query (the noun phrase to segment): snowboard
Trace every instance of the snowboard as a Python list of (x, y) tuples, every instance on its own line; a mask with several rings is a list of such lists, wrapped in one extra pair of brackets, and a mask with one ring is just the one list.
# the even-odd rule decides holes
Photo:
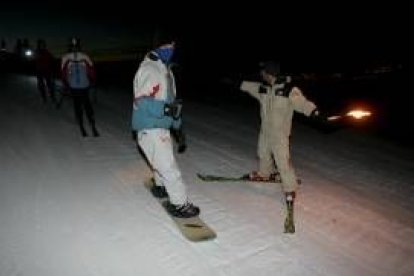
[[(167, 211), (166, 207), (167, 201), (168, 203), (168, 198), (156, 198), (158, 202), (159, 202), (166, 212), (174, 222), (184, 237), (190, 241), (194, 242), (198, 242), (210, 240), (215, 239), (217, 235), (213, 229), (208, 225), (198, 216), (190, 218), (181, 218), (173, 216)], [(148, 178), (144, 183), (144, 185), (152, 196), (151, 188), (154, 184), (153, 178)]]

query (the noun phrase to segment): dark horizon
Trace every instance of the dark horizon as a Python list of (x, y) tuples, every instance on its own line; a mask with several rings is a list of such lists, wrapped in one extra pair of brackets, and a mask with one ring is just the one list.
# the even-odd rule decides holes
[(80, 37), (86, 50), (94, 52), (111, 51), (130, 51), (134, 53), (150, 49), (155, 32), (162, 29), (172, 33), (177, 37), (178, 50), (186, 62), (199, 62), (203, 64), (219, 63), (228, 67), (237, 62), (274, 59), (289, 64), (297, 64), (305, 69), (318, 65), (329, 70), (349, 70), (355, 64), (359, 66), (376, 63), (403, 63), (406, 58), (405, 37), (403, 31), (407, 26), (404, 17), (398, 16), (389, 21), (391, 15), (398, 15), (398, 11), (388, 7), (375, 6), (365, 10), (362, 6), (357, 11), (351, 7), (331, 8), (325, 11), (316, 6), (300, 9), (296, 7), (281, 7), (280, 13), (259, 4), (247, 6), (239, 5), (239, 9), (231, 12), (224, 10), (218, 6), (200, 3), (198, 9), (185, 13), (177, 6), (173, 5), (154, 10), (142, 6), (140, 11), (121, 1), (117, 5), (103, 6), (97, 9), (96, 5), (71, 2), (77, 9), (57, 3), (5, 3), (0, 12), (0, 39), (5, 39), (9, 49), (13, 47), (17, 38), (29, 38), (33, 47), (37, 38), (44, 38), (55, 52), (60, 54), (65, 50), (68, 39), (72, 36)]

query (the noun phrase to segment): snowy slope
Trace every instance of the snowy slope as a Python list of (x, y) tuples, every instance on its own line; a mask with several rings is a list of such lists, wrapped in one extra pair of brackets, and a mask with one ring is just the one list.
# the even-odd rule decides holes
[(298, 175), (304, 180), (298, 193), (296, 220), (297, 233), (291, 235), (283, 234), (284, 207), (280, 185), (244, 183), (202, 183), (194, 176), (198, 172), (238, 175), (256, 167), (255, 157), (258, 121), (256, 113), (235, 108), (226, 110), (218, 106), (187, 102), (185, 106), (185, 118), (189, 147), (186, 153), (177, 157), (192, 200), (201, 207), (203, 219), (217, 231), (218, 237), (215, 241), (196, 244), (186, 241), (159, 205), (143, 187), (142, 182), (148, 174), (148, 170), (133, 141), (129, 129), (130, 93), (117, 87), (100, 89), (96, 109), (97, 123), (102, 135), (98, 138), (81, 138), (74, 123), (71, 102), (67, 99), (60, 110), (41, 103), (33, 77), (0, 77), (1, 97), (0, 108), (0, 275), (19, 275), (42, 276), (71, 275), (302, 275), (414, 275), (414, 199), (413, 194), (414, 156), (412, 150), (397, 147), (379, 139), (348, 130), (326, 135), (299, 123), (295, 123), (292, 140), (292, 158)]

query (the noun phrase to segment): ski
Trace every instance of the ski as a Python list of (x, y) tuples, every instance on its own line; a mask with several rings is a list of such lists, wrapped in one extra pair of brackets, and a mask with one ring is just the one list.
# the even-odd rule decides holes
[(204, 181), (246, 181), (249, 179), (245, 176), (235, 177), (230, 177), (214, 175), (204, 174), (197, 173), (198, 178), (199, 178)]
[[(281, 183), (281, 179), (279, 174), (277, 174), (274, 178), (267, 180), (251, 179), (248, 174), (240, 176), (222, 176), (218, 175), (206, 174), (197, 173), (197, 177), (203, 181), (210, 182), (230, 182), (234, 181), (235, 182), (240, 181), (255, 182), (276, 183)], [(301, 179), (298, 179), (298, 184), (301, 184)]]
[(278, 175), (277, 174), (275, 178), (267, 180), (258, 180), (260, 179), (255, 180), (251, 179), (248, 174), (240, 176), (235, 177), (229, 176), (225, 176), (213, 175), (197, 173), (198, 178), (204, 181), (216, 181), (220, 182), (231, 181), (240, 181), (259, 182), (263, 182), (280, 183), (280, 176)]

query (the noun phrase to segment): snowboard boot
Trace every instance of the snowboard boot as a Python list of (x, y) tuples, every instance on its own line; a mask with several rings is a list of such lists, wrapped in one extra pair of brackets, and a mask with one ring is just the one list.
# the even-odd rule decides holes
[(168, 194), (165, 187), (163, 186), (156, 185), (154, 184), (151, 188), (151, 193), (152, 193), (154, 197), (159, 198), (164, 198), (168, 197)]
[(284, 225), (284, 233), (295, 233), (294, 216), (294, 200), (296, 195), (295, 192), (287, 192), (286, 194), (285, 192), (286, 200), (287, 214)]
[(269, 181), (274, 182), (281, 182), (281, 180), (280, 173), (278, 172), (274, 173), (271, 173), (269, 177)]
[(187, 202), (185, 204), (179, 205), (175, 205), (169, 202), (166, 203), (166, 208), (169, 213), (173, 216), (181, 218), (190, 218), (199, 215), (200, 211), (199, 207), (196, 206), (191, 203)]

